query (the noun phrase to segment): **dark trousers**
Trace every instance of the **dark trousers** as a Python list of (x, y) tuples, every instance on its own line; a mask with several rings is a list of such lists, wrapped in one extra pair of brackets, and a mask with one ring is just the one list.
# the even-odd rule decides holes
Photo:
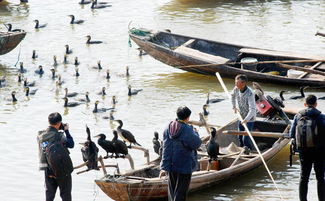
[(72, 187), (72, 182), (71, 175), (61, 178), (55, 178), (49, 177), (48, 172), (49, 171), (45, 170), (45, 177), (46, 197), (46, 201), (52, 201), (54, 200), (57, 188), (59, 187), (60, 191), (60, 196), (62, 199), (62, 201), (71, 201), (72, 199), (71, 193)]
[[(252, 150), (253, 148), (253, 144), (249, 136), (244, 136), (240, 135), (238, 136), (240, 144), (241, 147), (246, 146), (250, 149)], [(251, 131), (252, 131), (254, 126), (254, 122), (247, 122), (247, 126), (250, 132)], [(238, 126), (238, 130), (241, 131), (245, 131), (245, 129), (243, 125), (242, 125), (240, 121), (239, 120)]]
[(189, 187), (191, 179), (191, 174), (182, 174), (173, 172), (169, 172), (168, 175), (168, 201), (186, 201), (187, 194)]
[(310, 149), (312, 150), (304, 151), (300, 152), (299, 157), (300, 155), (301, 170), (299, 188), (299, 195), (300, 201), (307, 201), (308, 185), (310, 175), (313, 164), (314, 166), (314, 170), (316, 175), (317, 183), (318, 200), (321, 201), (325, 201), (325, 183), (324, 179), (325, 163), (324, 157), (322, 152), (318, 152), (314, 149)]

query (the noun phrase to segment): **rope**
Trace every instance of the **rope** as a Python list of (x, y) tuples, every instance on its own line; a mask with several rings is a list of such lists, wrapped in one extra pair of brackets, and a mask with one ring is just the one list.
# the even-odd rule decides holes
[(18, 63), (20, 59), (21, 51), (21, 43), (20, 46), (18, 56), (17, 61), (14, 66), (15, 66), (15, 68)]
[(149, 35), (152, 33), (149, 31), (140, 30), (135, 28), (132, 28), (129, 32), (132, 34), (140, 36), (144, 36)]
[[(278, 187), (276, 184), (274, 179), (263, 157), (252, 135), (248, 128), (246, 123), (243, 125), (249, 136), (261, 159), (271, 179), (272, 180), (275, 187), (278, 193), (281, 200), (284, 200)], [(224, 83), (222, 79), (222, 78), (218, 72), (217, 71), (216, 75), (223, 89), (227, 95), (230, 100), (231, 100), (231, 96), (228, 91), (227, 88)], [(240, 121), (243, 121), (243, 119), (239, 112), (237, 112), (238, 116)]]

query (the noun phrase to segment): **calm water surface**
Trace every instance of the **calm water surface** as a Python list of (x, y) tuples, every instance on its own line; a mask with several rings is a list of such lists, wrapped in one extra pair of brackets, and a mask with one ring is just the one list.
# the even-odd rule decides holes
[[(168, 121), (173, 120), (176, 107), (180, 105), (188, 105), (193, 111), (192, 119), (197, 119), (205, 100), (207, 92), (211, 92), (213, 97), (226, 97), (215, 78), (197, 75), (174, 69), (146, 56), (139, 58), (135, 45), (128, 47), (127, 25), (132, 21), (131, 26), (142, 26), (154, 29), (170, 29), (174, 32), (228, 42), (271, 49), (284, 50), (321, 55), (325, 54), (325, 38), (315, 37), (316, 30), (324, 31), (325, 2), (320, 0), (304, 1), (278, 0), (279, 1), (206, 0), (202, 1), (184, 0), (129, 1), (123, 0), (118, 1), (110, 0), (112, 7), (92, 12), (88, 6), (81, 6), (75, 1), (54, 0), (42, 1), (31, 0), (27, 5), (16, 4), (19, 0), (11, 0), (8, 5), (0, 5), (0, 24), (11, 22), (14, 27), (26, 30), (28, 34), (20, 46), (10, 53), (0, 57), (0, 75), (7, 75), (8, 86), (0, 89), (0, 130), (1, 134), (0, 147), (0, 194), (1, 200), (11, 201), (32, 200), (44, 200), (44, 180), (43, 172), (38, 171), (36, 135), (37, 131), (47, 127), (47, 115), (55, 110), (64, 114), (64, 122), (69, 122), (76, 144), (86, 140), (85, 123), (89, 126), (93, 135), (104, 132), (110, 139), (115, 125), (92, 113), (93, 104), (67, 109), (63, 108), (63, 88), (68, 87), (71, 92), (84, 93), (89, 90), (91, 101), (100, 100), (100, 107), (111, 107), (111, 96), (116, 95), (118, 100), (117, 109), (113, 116), (124, 121), (125, 127), (133, 132), (139, 143), (153, 151), (151, 141), (154, 131), (162, 132)], [(189, 201), (214, 200), (261, 200), (266, 201), (279, 200), (264, 168), (259, 168), (254, 172), (226, 183), (191, 195)], [(293, 167), (289, 167), (287, 148), (268, 164), (285, 200), (297, 200), (299, 165), (295, 160)], [(90, 172), (82, 175), (73, 174), (73, 194), (74, 200), (88, 201), (93, 200), (103, 201), (110, 200), (92, 181), (102, 176), (102, 172)], [(235, 117), (227, 100), (210, 106), (209, 122), (222, 125)], [(17, 83), (17, 68), (15, 67), (18, 57), (29, 71), (24, 75), (31, 81), (36, 80), (38, 90), (36, 94), (28, 99), (24, 96), (23, 87)], [(75, 52), (68, 58), (71, 63), (76, 55), (81, 63), (79, 67), (80, 78), (74, 77), (74, 64), (62, 65), (65, 44), (69, 44)], [(54, 54), (58, 57), (60, 64), (57, 68), (57, 73), (61, 74), (65, 83), (61, 88), (57, 88), (48, 71), (52, 67)], [(267, 93), (276, 96), (279, 91), (285, 89), (291, 94), (298, 94), (297, 88), (291, 87), (262, 84)], [(79, 144), (70, 152), (75, 165), (82, 163)], [(144, 89), (138, 95), (129, 99), (127, 93), (127, 84)], [(68, 14), (74, 14), (76, 18), (86, 20), (83, 25), (69, 25)], [(131, 153), (137, 166), (144, 162), (143, 154), (131, 149)], [(89, 46), (85, 45), (87, 34), (91, 34), (94, 40), (103, 40), (103, 44)], [(310, 193), (310, 200), (316, 200), (316, 182), (312, 174)], [(129, 164), (122, 159), (115, 160), (109, 159), (106, 163), (118, 163), (122, 169), (129, 169)], [(34, 19), (39, 19), (41, 23), (48, 23), (46, 28), (34, 31)], [(8, 99), (12, 90), (17, 91), (18, 104), (12, 104)], [(46, 73), (41, 79), (33, 73), (42, 64)], [(104, 85), (107, 89), (108, 95), (104, 98), (96, 94)], [(100, 59), (105, 70), (99, 71), (92, 69), (96, 63)], [(110, 69), (112, 79), (108, 82), (104, 79), (106, 69)], [(302, 100), (285, 102), (292, 106), (302, 106)], [(126, 66), (130, 67), (131, 77), (127, 79), (124, 75)], [(32, 49), (38, 52), (38, 57), (34, 62), (31, 58)], [(323, 92), (309, 89), (308, 93), (324, 96)], [(233, 79), (225, 81), (229, 89), (233, 87)], [(319, 107), (325, 110), (325, 102), (319, 101)], [(202, 128), (201, 135), (206, 135)], [(1, 30), (6, 30), (2, 25)]]

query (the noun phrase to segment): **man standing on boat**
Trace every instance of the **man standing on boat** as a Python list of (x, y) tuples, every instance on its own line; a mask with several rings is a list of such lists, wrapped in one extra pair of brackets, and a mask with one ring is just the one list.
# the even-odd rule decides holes
[(189, 120), (191, 114), (191, 110), (186, 106), (182, 106), (177, 109), (177, 119), (169, 123), (169, 126), (165, 130), (163, 134), (163, 140), (162, 159), (160, 165), (162, 172), (166, 171), (168, 176), (168, 201), (186, 201), (187, 192), (190, 184), (192, 172), (198, 169), (198, 164), (196, 156), (196, 150), (201, 146), (201, 140), (198, 133), (194, 130), (192, 126), (187, 124)]
[[(255, 97), (254, 93), (247, 85), (248, 79), (246, 75), (240, 74), (236, 76), (235, 81), (235, 86), (231, 94), (231, 97), (233, 109), (236, 114), (238, 111), (243, 119), (243, 121), (239, 123), (238, 127), (239, 131), (245, 131), (243, 124), (246, 124), (249, 130), (253, 130), (254, 123), (256, 116), (256, 108)], [(252, 143), (249, 137), (250, 136), (238, 136), (239, 138), (240, 145), (241, 147), (246, 146), (250, 149), (254, 148), (253, 147)]]
[(301, 168), (299, 188), (299, 195), (300, 201), (307, 201), (308, 183), (312, 167), (314, 164), (314, 170), (316, 175), (317, 183), (318, 201), (325, 201), (325, 182), (324, 178), (325, 164), (325, 116), (320, 111), (316, 109), (317, 103), (317, 97), (313, 95), (308, 95), (305, 100), (304, 107), (305, 105), (306, 109), (302, 110), (294, 117), (294, 121), (291, 127), (290, 131), (290, 135), (293, 139), (292, 143), (294, 143), (296, 151), (299, 153)]

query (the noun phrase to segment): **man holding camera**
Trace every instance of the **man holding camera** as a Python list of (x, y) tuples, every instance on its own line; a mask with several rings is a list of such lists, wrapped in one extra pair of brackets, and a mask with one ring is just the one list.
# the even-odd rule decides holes
[[(49, 126), (45, 131), (40, 131), (38, 136), (39, 150), (40, 166), (40, 170), (45, 170), (46, 201), (54, 201), (56, 191), (59, 186), (60, 191), (60, 195), (63, 201), (71, 201), (72, 199), (71, 193), (72, 187), (72, 183), (71, 174), (73, 170), (72, 162), (67, 148), (74, 148), (74, 141), (72, 137), (69, 132), (69, 124), (62, 124), (62, 116), (56, 112), (52, 113), (48, 116)], [(62, 130), (65, 132), (58, 132)]]

